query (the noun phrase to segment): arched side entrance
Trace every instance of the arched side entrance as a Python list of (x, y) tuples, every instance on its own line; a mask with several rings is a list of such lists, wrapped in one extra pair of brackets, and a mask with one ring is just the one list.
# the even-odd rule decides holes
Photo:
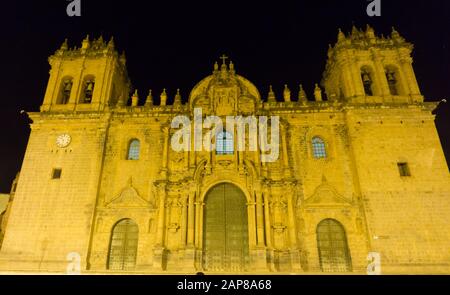
[(352, 264), (345, 231), (341, 223), (333, 219), (325, 219), (318, 224), (317, 229), (317, 243), (321, 268), (323, 272), (352, 272)]
[(249, 261), (249, 252), (248, 223), (246, 198), (243, 192), (237, 186), (227, 183), (223, 183), (215, 186), (209, 190), (205, 198), (203, 229), (203, 267), (205, 271), (236, 272), (240, 272), (245, 271)]
[(110, 245), (108, 259), (107, 268), (111, 270), (133, 270), (135, 267), (137, 254), (138, 238), (139, 231), (137, 224), (133, 220), (129, 219), (123, 219), (116, 224), (113, 229), (111, 235)]

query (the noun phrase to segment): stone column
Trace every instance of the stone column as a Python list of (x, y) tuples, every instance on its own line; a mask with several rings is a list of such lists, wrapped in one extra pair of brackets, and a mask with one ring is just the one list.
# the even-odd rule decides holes
[(401, 60), (401, 67), (403, 71), (405, 79), (406, 84), (409, 86), (410, 92), (411, 97), (412, 96), (413, 100), (418, 100), (416, 99), (421, 98), (421, 94), (420, 91), (414, 71), (412, 65), (412, 58), (410, 57), (403, 57)]
[(166, 182), (160, 182), (156, 184), (156, 185), (159, 202), (158, 206), (158, 216), (157, 225), (156, 240), (156, 244), (154, 248), (154, 268), (158, 270), (163, 270), (164, 266), (164, 244), (165, 222), (165, 210), (166, 188)]
[(187, 221), (186, 227), (187, 231), (187, 243), (185, 248), (184, 257), (184, 264), (183, 268), (186, 272), (190, 272), (195, 273), (195, 260), (196, 256), (194, 242), (194, 213), (195, 215), (194, 202), (195, 192), (190, 191), (186, 201), (185, 199), (185, 205), (186, 203), (185, 209)]
[(267, 263), (267, 256), (265, 244), (264, 223), (264, 216), (263, 205), (262, 192), (257, 190), (256, 195), (256, 222), (257, 226), (256, 230), (257, 238), (257, 244), (253, 258), (255, 270), (256, 271), (264, 272), (268, 270)]
[(195, 192), (191, 192), (189, 193), (188, 202), (188, 234), (187, 243), (188, 247), (194, 247), (194, 239), (195, 223), (194, 225), (195, 219), (195, 206), (194, 204)]
[(344, 85), (347, 89), (347, 94), (343, 93), (348, 97), (350, 97), (355, 96), (356, 92), (354, 85), (354, 81), (353, 80), (351, 71), (346, 59), (345, 59), (338, 62), (338, 66), (340, 66), (342, 70)]
[(261, 247), (265, 247), (264, 223), (264, 214), (263, 207), (262, 192), (257, 191), (259, 192), (256, 192), (256, 203), (257, 209), (256, 207), (257, 225), (257, 244), (258, 248)]
[(284, 175), (287, 177), (291, 176), (290, 175), (289, 162), (289, 158), (287, 144), (287, 126), (283, 124), (281, 127), (282, 145), (283, 157)]
[(255, 205), (254, 198), (252, 195), (252, 200), (251, 200), (247, 203), (248, 217), (248, 225), (249, 243), (250, 249), (254, 249), (256, 246), (256, 231), (255, 212)]
[(352, 73), (354, 88), (355, 86), (355, 95), (358, 96), (365, 96), (365, 93), (361, 78), (360, 77), (361, 75), (360, 70), (357, 66), (357, 64), (351, 64), (350, 67)]
[(169, 132), (170, 130), (168, 126), (164, 125), (165, 126), (162, 126), (161, 130), (163, 133), (163, 142), (164, 140), (163, 151), (161, 169), (161, 177), (166, 178), (167, 176), (168, 159), (169, 145)]
[(187, 198), (186, 196), (182, 196), (181, 199), (181, 205), (182, 207), (180, 227), (181, 231), (181, 245), (184, 249), (187, 243), (187, 239), (188, 213), (188, 207)]
[(254, 156), (255, 167), (258, 173), (260, 173), (261, 172), (260, 167), (260, 153), (259, 144), (259, 140), (257, 140), (256, 143), (256, 151), (254, 151), (255, 158)]
[[(290, 248), (291, 260), (292, 270), (295, 271), (301, 271), (300, 254), (300, 252), (298, 248), (296, 232), (295, 217), (293, 201), (294, 194), (290, 192), (287, 196), (287, 200), (288, 218), (290, 242)], [(293, 190), (293, 187), (290, 187), (289, 190)]]
[(266, 245), (268, 248), (272, 248), (271, 231), (271, 219), (270, 215), (269, 202), (268, 191), (264, 191), (263, 195), (264, 201), (264, 205), (265, 227)]
[(267, 187), (266, 186), (263, 190), (264, 210), (265, 231), (266, 243), (266, 254), (268, 257), (268, 262), (269, 260), (268, 266), (270, 270), (275, 270), (274, 261), (274, 254), (272, 242), (272, 234), (271, 219), (270, 214), (269, 195), (269, 191)]
[(382, 63), (382, 61), (379, 55), (375, 53), (373, 53), (375, 68), (375, 72), (377, 76), (378, 87), (381, 91), (380, 95), (384, 97), (390, 95), (390, 91), (388, 83), (386, 77), (385, 69)]

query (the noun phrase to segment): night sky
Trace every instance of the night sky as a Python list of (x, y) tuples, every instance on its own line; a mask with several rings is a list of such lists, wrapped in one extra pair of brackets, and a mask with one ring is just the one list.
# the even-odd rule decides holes
[(151, 87), (157, 97), (163, 88), (167, 88), (171, 102), (178, 87), (185, 99), (194, 85), (212, 72), (213, 63), (223, 54), (230, 56), (238, 73), (253, 82), (265, 98), (269, 84), (273, 84), (275, 90), (280, 96), (284, 84), (288, 84), (293, 92), (297, 94), (297, 85), (301, 82), (311, 98), (314, 83), (320, 82), (325, 65), (328, 45), (335, 43), (339, 26), (345, 32), (350, 32), (352, 24), (361, 28), (371, 24), (378, 34), (389, 35), (393, 26), (409, 41), (415, 44), (414, 66), (419, 85), (427, 101), (437, 101), (447, 97), (449, 103), (441, 105), (437, 111), (437, 126), (446, 155), (450, 160), (450, 1), (418, 1), (382, 0), (382, 17), (370, 17), (365, 13), (369, 1), (330, 0), (253, 2), (243, 1), (181, 1), (177, 2), (152, 0), (142, 1), (117, 1), (82, 0), (82, 17), (67, 17), (66, 8), (69, 2), (65, 0), (45, 1), (2, 1), (0, 23), (1, 52), (0, 145), (0, 192), (9, 192), (12, 179), (20, 169), (29, 134), (29, 120), (19, 110), (38, 111), (42, 102), (48, 79), (49, 67), (47, 58), (57, 50), (65, 38), (69, 38), (69, 46), (79, 46), (86, 34), (96, 38), (101, 35), (106, 39), (114, 36), (117, 47), (127, 55), (128, 72), (134, 88), (138, 88), (144, 98)]

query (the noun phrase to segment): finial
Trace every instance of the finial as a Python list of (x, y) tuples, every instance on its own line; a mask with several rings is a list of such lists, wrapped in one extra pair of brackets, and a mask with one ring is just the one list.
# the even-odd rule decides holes
[(217, 71), (219, 67), (218, 64), (217, 60), (214, 64), (214, 71)]
[(136, 107), (138, 104), (139, 97), (138, 95), (138, 91), (137, 88), (132, 96), (131, 106), (134, 107)]
[(396, 41), (403, 42), (405, 39), (404, 38), (400, 36), (399, 32), (393, 27), (392, 26), (392, 31), (391, 35), (392, 39), (394, 39)]
[(232, 61), (230, 60), (229, 66), (230, 70), (230, 71), (234, 71), (234, 65)]
[(153, 106), (153, 102), (152, 91), (150, 88), (148, 95), (146, 99), (145, 104), (146, 107)]
[(174, 105), (181, 105), (182, 102), (180, 93), (180, 89), (177, 89), (177, 93), (176, 93), (174, 101)]
[(317, 83), (315, 85), (314, 96), (316, 101), (322, 101), (322, 91), (320, 87), (319, 87)]
[(291, 100), (291, 93), (289, 89), (287, 84), (283, 85), (285, 86), (283, 93), (283, 97), (285, 102), (290, 102)]
[(166, 90), (164, 87), (163, 91), (160, 96), (160, 104), (161, 106), (165, 106), (167, 102), (167, 95)]
[(340, 27), (338, 30), (338, 42), (342, 41), (346, 38), (344, 33), (342, 31)]
[(108, 43), (108, 47), (113, 48), (114, 48), (114, 44), (115, 46), (114, 42), (114, 38), (112, 35)]
[(81, 48), (84, 49), (88, 49), (90, 45), (89, 35), (87, 35), (85, 39), (82, 42), (82, 44)]
[(272, 85), (270, 85), (269, 88), (268, 98), (267, 102), (276, 102), (275, 94), (273, 90)]
[(307, 97), (306, 93), (303, 88), (302, 84), (300, 84), (299, 87), (298, 101), (303, 104), (307, 102)]
[(373, 28), (368, 24), (367, 23), (366, 30), (366, 35), (367, 37), (372, 39), (375, 38), (375, 33)]
[(68, 40), (66, 37), (64, 41), (62, 44), (60, 49), (63, 50), (67, 50), (68, 48)]

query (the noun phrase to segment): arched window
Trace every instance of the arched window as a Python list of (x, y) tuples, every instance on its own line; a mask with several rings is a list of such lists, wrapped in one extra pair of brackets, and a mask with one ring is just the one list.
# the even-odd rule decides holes
[(218, 133), (216, 137), (216, 154), (219, 155), (229, 155), (234, 153), (234, 146), (233, 135), (229, 132), (223, 131), (219, 133)]
[(82, 92), (80, 100), (80, 103), (83, 103), (88, 104), (92, 102), (93, 95), (94, 91), (95, 83), (95, 77), (91, 75), (87, 76), (86, 76), (84, 80)]
[(374, 93), (373, 88), (373, 84), (372, 73), (368, 67), (363, 67), (361, 70), (361, 76), (364, 88), (365, 94), (368, 96), (373, 96)]
[(140, 141), (137, 139), (132, 139), (129, 144), (127, 158), (127, 160), (139, 160), (140, 152)]
[(71, 77), (64, 77), (61, 82), (60, 91), (58, 95), (57, 104), (67, 104), (69, 101), (73, 84), (73, 78)]
[(391, 95), (401, 95), (400, 82), (400, 76), (398, 71), (396, 67), (394, 66), (389, 66), (385, 68), (386, 77)]
[(324, 272), (351, 272), (352, 270), (351, 259), (348, 247), (345, 231), (342, 225), (337, 221), (333, 219), (325, 219), (318, 224), (316, 233), (317, 237), (317, 244), (321, 269)]
[(130, 270), (134, 269), (136, 263), (138, 240), (138, 236), (139, 232), (137, 224), (133, 220), (129, 219), (125, 219), (118, 222), (113, 228), (111, 235), (110, 244), (107, 267), (110, 270)]
[(314, 137), (312, 140), (312, 144), (313, 156), (318, 159), (321, 158), (326, 158), (327, 156), (325, 143), (323, 139), (319, 137)]

